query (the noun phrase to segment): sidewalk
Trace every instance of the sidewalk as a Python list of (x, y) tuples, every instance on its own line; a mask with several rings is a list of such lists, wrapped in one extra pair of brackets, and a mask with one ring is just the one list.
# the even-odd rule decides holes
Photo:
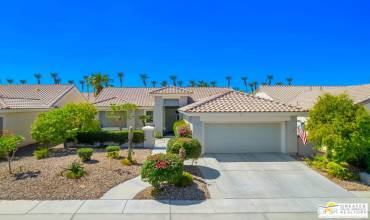
[(360, 198), (306, 198), (284, 199), (211, 199), (203, 201), (175, 200), (170, 201), (168, 200), (159, 201), (155, 200), (66, 200), (44, 201), (26, 201), (22, 200), (10, 201), (4, 200), (0, 202), (0, 220), (15, 219), (51, 219), (56, 220), (63, 219), (131, 219), (143, 219), (147, 220), (172, 219), (204, 219), (208, 218), (217, 219), (223, 219), (227, 218), (236, 219), (245, 219), (248, 217), (252, 219), (312, 219), (317, 219), (317, 209), (319, 205), (323, 205), (330, 201), (339, 202), (364, 203), (370, 203), (370, 198)]

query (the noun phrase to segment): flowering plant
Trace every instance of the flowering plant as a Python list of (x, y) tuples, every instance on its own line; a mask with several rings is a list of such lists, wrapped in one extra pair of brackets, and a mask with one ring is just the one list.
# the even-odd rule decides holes
[(157, 169), (165, 169), (169, 166), (168, 165), (166, 161), (160, 161), (156, 163), (155, 166)]
[(190, 136), (191, 138), (191, 134), (192, 132), (188, 125), (184, 125), (184, 126), (179, 127), (178, 132), (180, 137), (188, 137)]

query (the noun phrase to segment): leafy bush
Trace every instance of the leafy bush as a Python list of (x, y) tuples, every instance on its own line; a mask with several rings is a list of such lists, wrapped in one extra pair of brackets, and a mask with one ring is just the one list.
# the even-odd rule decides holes
[(41, 113), (33, 123), (31, 131), (32, 138), (39, 142), (44, 143), (50, 143), (57, 144), (61, 143), (75, 139), (78, 132), (85, 131), (96, 131), (100, 130), (99, 121), (95, 119), (97, 112), (96, 108), (90, 104), (85, 103), (81, 104), (69, 104), (64, 107)]
[(317, 169), (324, 171), (326, 171), (327, 163), (329, 162), (327, 158), (324, 156), (320, 155), (316, 155), (314, 159), (310, 160), (306, 160), (306, 163), (307, 161), (309, 165)]
[(43, 147), (41, 148), (37, 148), (33, 153), (33, 154), (37, 160), (47, 158), (49, 155), (49, 148), (47, 147)]
[[(88, 132), (78, 132), (76, 138), (78, 143), (83, 144), (89, 144), (109, 142), (113, 142), (119, 144), (123, 144), (128, 142), (128, 131), (92, 131)], [(137, 144), (139, 143), (143, 143), (145, 138), (144, 136), (144, 132), (141, 130), (134, 130), (133, 133), (133, 143)]]
[(346, 162), (364, 169), (367, 167), (366, 161), (370, 156), (370, 115), (365, 109), (363, 105), (354, 104), (352, 100), (345, 94), (334, 96), (326, 93), (325, 95), (321, 96), (318, 101), (310, 111), (306, 127), (309, 134), (308, 139), (315, 144), (317, 148), (325, 151), (329, 160), (332, 161)]
[(117, 159), (120, 157), (120, 147), (118, 146), (110, 146), (106, 147), (107, 156), (106, 154), (106, 156), (110, 158)]
[(355, 180), (359, 178), (357, 174), (348, 169), (348, 164), (344, 162), (340, 163), (341, 164), (334, 162), (329, 162), (327, 165), (327, 171), (329, 175), (336, 177), (340, 179), (349, 180)]
[(183, 171), (183, 163), (181, 159), (177, 155), (173, 154), (164, 154), (156, 154), (148, 156), (145, 160), (141, 169), (141, 177), (143, 181), (148, 182), (156, 189), (160, 189), (163, 184), (173, 184), (177, 182), (181, 178)]
[(67, 169), (66, 170), (66, 177), (69, 179), (78, 179), (85, 175), (86, 173), (83, 166), (80, 163), (76, 162), (71, 162), (73, 163), (69, 164)]
[(94, 150), (91, 148), (81, 148), (77, 150), (77, 154), (80, 158), (82, 161), (86, 161), (91, 160), (91, 156), (93, 155)]
[(173, 125), (173, 130), (176, 137), (192, 137), (192, 132), (188, 123), (185, 122), (185, 120), (178, 120), (180, 121), (176, 121)]
[(159, 131), (155, 130), (154, 131), (154, 137), (158, 139), (162, 138), (162, 137)]
[(180, 148), (184, 148), (186, 153), (186, 159), (196, 159), (200, 157), (201, 153), (201, 145), (199, 141), (195, 139), (189, 138), (179, 137), (181, 138), (174, 138), (170, 139), (167, 145), (167, 153), (179, 154), (179, 152)]
[(8, 170), (11, 175), (12, 171), (11, 163), (14, 158), (16, 151), (18, 150), (19, 144), (23, 142), (24, 141), (24, 137), (20, 135), (8, 135), (4, 136), (0, 136), (0, 152), (3, 152), (3, 154), (7, 160), (8, 162)]
[(175, 186), (179, 187), (183, 187), (190, 186), (193, 182), (193, 177), (190, 173), (186, 172), (183, 172), (182, 176), (175, 182)]

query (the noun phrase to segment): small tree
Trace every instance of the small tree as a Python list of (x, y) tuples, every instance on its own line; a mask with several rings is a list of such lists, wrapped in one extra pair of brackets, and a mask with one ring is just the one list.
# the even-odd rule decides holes
[(141, 121), (144, 127), (145, 125), (146, 127), (146, 123), (147, 121), (152, 119), (152, 117), (148, 115), (143, 115), (139, 116), (139, 118)]
[(128, 153), (127, 160), (131, 162), (132, 164), (134, 161), (132, 157), (134, 153), (133, 148), (133, 130), (132, 126), (130, 126), (128, 132)]
[(134, 104), (128, 103), (124, 103), (126, 104), (117, 105), (115, 104), (111, 105), (111, 111), (108, 117), (113, 120), (117, 122), (119, 124), (119, 128), (121, 131), (123, 127), (126, 120), (130, 119), (130, 118), (134, 117), (134, 114), (133, 113), (137, 110), (137, 106)]
[(8, 136), (1, 136), (0, 139), (0, 151), (4, 153), (8, 162), (8, 168), (10, 175), (12, 172), (12, 170), (11, 163), (14, 158), (15, 154), (18, 149), (19, 144), (23, 142), (24, 141), (24, 137), (19, 135), (10, 135)]
[(363, 106), (354, 104), (352, 100), (345, 94), (334, 96), (326, 93), (325, 95), (321, 96), (318, 101), (309, 113), (309, 118), (307, 122), (308, 139), (314, 143), (315, 143), (316, 147), (326, 152), (328, 159), (332, 161), (341, 162), (347, 162), (353, 165), (359, 166), (364, 168), (367, 164), (366, 160), (370, 155), (370, 116)]

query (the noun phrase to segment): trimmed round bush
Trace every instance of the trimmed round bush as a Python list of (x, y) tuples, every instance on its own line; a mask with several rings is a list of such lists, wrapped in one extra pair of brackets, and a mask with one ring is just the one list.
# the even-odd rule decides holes
[(37, 160), (43, 159), (48, 157), (49, 155), (49, 151), (48, 147), (44, 147), (40, 148), (37, 148), (33, 153), (33, 154)]
[(73, 163), (69, 164), (67, 169), (66, 170), (66, 177), (69, 179), (78, 179), (85, 175), (86, 173), (83, 166), (80, 163), (76, 162), (71, 162)]
[(177, 182), (182, 176), (183, 172), (183, 162), (178, 155), (172, 154), (165, 154), (159, 153), (161, 154), (156, 154), (148, 156), (144, 162), (141, 169), (141, 176), (142, 180), (149, 183), (156, 189), (160, 189), (163, 184), (173, 184)]
[(80, 158), (83, 161), (87, 161), (91, 160), (91, 156), (93, 155), (94, 150), (91, 148), (81, 148), (77, 150), (77, 154)]
[(120, 156), (120, 147), (118, 146), (108, 146), (107, 148), (106, 146), (107, 157), (115, 159), (118, 159)]
[(193, 177), (190, 173), (186, 172), (183, 172), (182, 176), (179, 179), (175, 184), (175, 186), (180, 187), (185, 187), (190, 186), (193, 182)]
[(183, 137), (177, 138), (176, 137), (170, 139), (167, 145), (167, 153), (179, 154), (179, 152), (180, 148), (184, 148), (186, 153), (186, 159), (196, 159), (200, 157), (201, 153), (201, 145), (199, 141), (195, 139), (191, 138), (187, 138)]

